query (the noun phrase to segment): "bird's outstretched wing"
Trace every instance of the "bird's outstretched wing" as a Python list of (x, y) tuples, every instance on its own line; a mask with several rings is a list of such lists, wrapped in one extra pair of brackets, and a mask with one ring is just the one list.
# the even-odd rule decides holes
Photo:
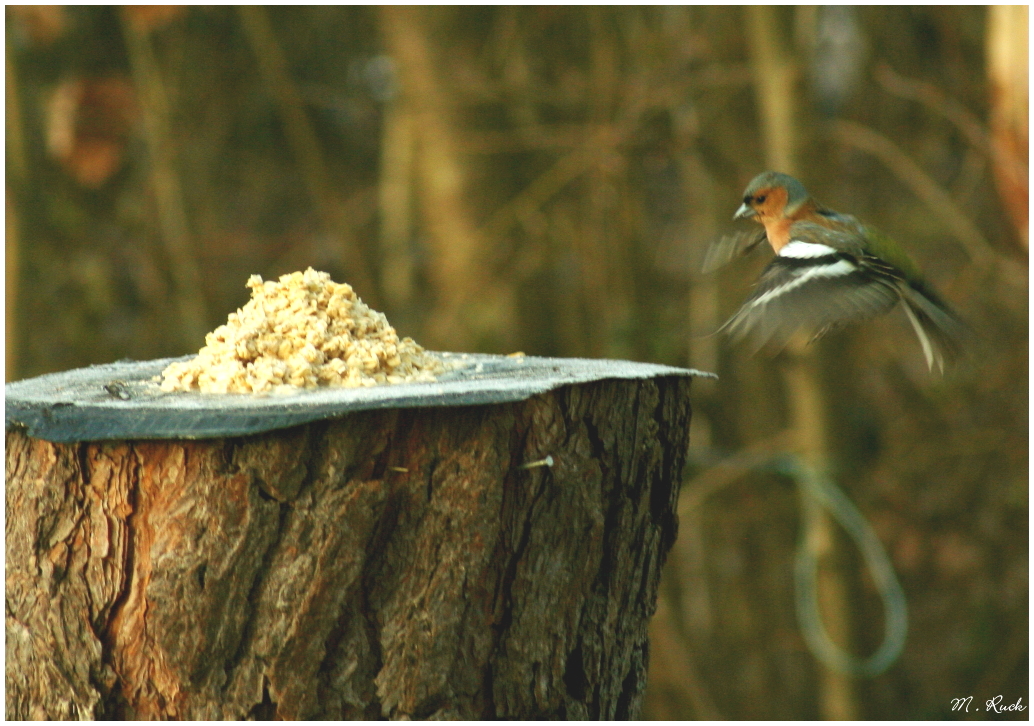
[(818, 337), (832, 327), (873, 317), (888, 311), (901, 299), (903, 280), (894, 268), (865, 253), (863, 241), (851, 233), (826, 229), (811, 223), (800, 222), (791, 227), (791, 240), (763, 271), (753, 292), (741, 308), (721, 328), (736, 338), (750, 337), (758, 350), (771, 341), (781, 346), (800, 329)]
[(742, 230), (726, 235), (711, 243), (706, 252), (701, 267), (701, 272), (706, 274), (722, 267), (737, 258), (748, 254), (754, 250), (767, 239), (764, 227), (747, 230)]

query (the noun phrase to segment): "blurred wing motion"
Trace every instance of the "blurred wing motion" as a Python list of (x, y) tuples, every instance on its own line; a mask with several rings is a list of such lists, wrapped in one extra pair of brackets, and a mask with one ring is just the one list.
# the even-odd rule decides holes
[(701, 272), (707, 274), (727, 264), (736, 258), (748, 254), (754, 250), (767, 239), (765, 229), (742, 230), (732, 234), (726, 235), (711, 243), (705, 254), (701, 268)]
[(842, 324), (860, 321), (885, 313), (901, 301), (921, 344), (929, 367), (943, 369), (945, 360), (957, 357), (962, 326), (946, 306), (927, 290), (906, 280), (900, 271), (877, 258), (867, 254), (861, 240), (851, 233), (829, 230), (810, 223), (802, 222), (792, 225), (790, 241), (763, 271), (755, 289), (741, 308), (721, 327), (736, 339), (751, 337), (757, 350), (770, 342), (782, 345), (799, 330), (807, 331), (815, 338)]

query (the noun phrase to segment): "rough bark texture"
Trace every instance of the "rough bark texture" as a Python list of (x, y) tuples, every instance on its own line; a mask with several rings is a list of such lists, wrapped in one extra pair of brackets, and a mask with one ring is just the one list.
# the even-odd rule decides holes
[[(516, 404), (368, 412), (257, 436), (229, 439), (56, 444), (7, 432), (7, 718), (168, 718), (195, 719), (287, 718), (629, 718), (638, 715), (647, 662), (647, 623), (654, 609), (661, 564), (676, 534), (674, 508), (688, 439), (690, 379), (669, 377), (641, 381), (607, 381), (567, 387)], [(550, 455), (554, 466), (520, 467)]]

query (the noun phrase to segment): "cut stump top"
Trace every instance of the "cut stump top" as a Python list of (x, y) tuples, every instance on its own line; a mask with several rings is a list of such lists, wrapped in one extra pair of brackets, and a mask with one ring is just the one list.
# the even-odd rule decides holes
[(305, 389), (286, 394), (213, 394), (162, 391), (156, 378), (172, 362), (193, 356), (145, 361), (121, 361), (41, 376), (5, 385), (5, 429), (19, 428), (32, 437), (61, 443), (117, 439), (201, 439), (256, 434), (372, 409), (485, 405), (520, 401), (563, 386), (607, 379), (644, 379), (669, 376), (715, 376), (695, 370), (652, 364), (613, 360), (443, 353), (445, 361), (458, 361), (462, 366), (438, 377), (438, 381), (357, 388), (327, 388)]

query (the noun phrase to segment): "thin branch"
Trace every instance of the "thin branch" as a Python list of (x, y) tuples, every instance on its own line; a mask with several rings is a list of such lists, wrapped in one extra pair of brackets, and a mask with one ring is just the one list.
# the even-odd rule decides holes
[(480, 238), (487, 240), (497, 239), (507, 232), (510, 227), (535, 211), (573, 180), (583, 174), (597, 162), (599, 156), (595, 152), (599, 147), (594, 144), (587, 144), (565, 155), (511, 199), (498, 208), (480, 230)]
[(678, 516), (688, 516), (691, 511), (702, 505), (705, 500), (759, 466), (769, 461), (774, 454), (790, 450), (794, 441), (794, 432), (790, 430), (782, 430), (774, 435), (751, 444), (737, 453), (710, 466), (704, 471), (683, 485), (678, 506)]
[(962, 243), (974, 264), (984, 268), (1000, 267), (1010, 281), (1025, 279), (1025, 274), (1017, 263), (997, 253), (983, 234), (969, 218), (959, 210), (958, 206), (947, 192), (943, 189), (907, 154), (887, 137), (863, 125), (847, 120), (835, 120), (833, 124), (834, 133), (841, 142), (876, 156), (901, 181), (912, 190), (951, 231), (956, 238)]
[(920, 102), (942, 115), (959, 129), (971, 144), (980, 150), (1009, 177), (1011, 182), (1027, 186), (1028, 170), (1022, 159), (1004, 150), (992, 137), (976, 115), (972, 113), (959, 102), (931, 83), (914, 80), (898, 75), (888, 64), (880, 64), (875, 71), (876, 80), (890, 93), (909, 100)]
[(261, 76), (277, 104), (287, 138), (298, 164), (309, 193), (324, 221), (329, 220), (329, 181), (318, 139), (306, 112), (302, 98), (291, 79), (283, 51), (274, 34), (266, 9), (258, 6), (240, 6), (238, 9), (242, 25), (256, 58)]

